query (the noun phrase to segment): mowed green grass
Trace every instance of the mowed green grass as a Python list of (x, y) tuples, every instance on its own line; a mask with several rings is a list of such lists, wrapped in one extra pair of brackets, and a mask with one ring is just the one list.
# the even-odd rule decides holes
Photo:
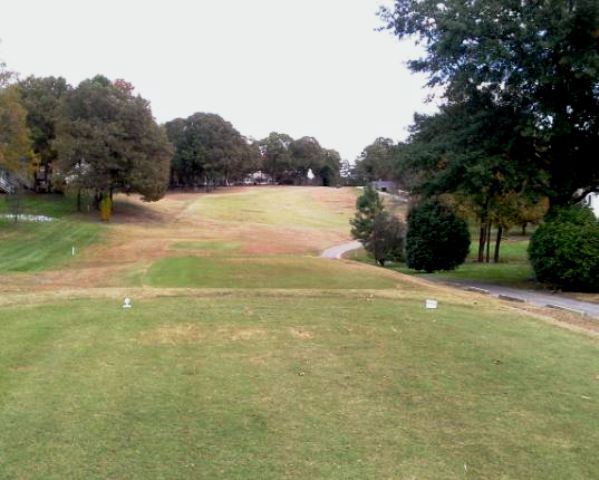
[(316, 189), (300, 187), (258, 187), (235, 193), (217, 193), (205, 196), (195, 202), (188, 212), (197, 215), (202, 218), (208, 218), (231, 222), (265, 224), (275, 226), (322, 228), (327, 229), (348, 228), (349, 215), (347, 211), (341, 207), (335, 209), (325, 205), (314, 197)]
[(0, 221), (0, 272), (34, 272), (59, 267), (73, 260), (72, 247), (75, 246), (77, 255), (86, 247), (101, 240), (106, 232), (106, 227), (98, 223), (64, 218), (48, 222), (24, 222)]
[[(431, 277), (445, 280), (474, 281), (520, 288), (537, 288), (541, 287), (534, 280), (534, 273), (527, 257), (528, 239), (515, 239), (502, 242), (500, 263), (480, 263), (476, 261), (477, 245), (471, 244), (471, 252), (465, 263), (461, 265), (452, 271), (443, 271), (430, 274), (409, 269), (404, 263), (395, 264), (389, 263), (388, 268), (405, 274), (418, 275), (426, 278)], [(347, 258), (366, 263), (374, 263), (371, 257), (362, 250), (347, 254)]]
[(527, 250), (529, 242), (528, 238), (523, 239), (511, 239), (503, 242), (500, 249), (500, 263), (478, 263), (476, 260), (477, 250), (477, 245), (471, 245), (471, 254), (466, 262), (455, 270), (450, 272), (441, 272), (436, 275), (442, 278), (460, 280), (473, 280), (477, 281), (523, 288), (534, 288), (535, 286), (533, 279), (534, 275), (532, 268), (528, 260)]
[(153, 263), (143, 278), (142, 283), (155, 287), (163, 287), (178, 288), (183, 287), (206, 288), (253, 288), (332, 289), (379, 289), (392, 288), (400, 282), (389, 274), (383, 275), (375, 269), (361, 268), (327, 259), (304, 256), (279, 256), (257, 257), (215, 256), (181, 256), (161, 259)]
[[(38, 215), (44, 215), (57, 218), (76, 213), (76, 199), (57, 194), (41, 194), (26, 193), (19, 197), (20, 213)], [(9, 202), (10, 198), (6, 195), (0, 195), (0, 214), (12, 214)]]
[(439, 311), (424, 311), (420, 297), (391, 300), (340, 294), (336, 296), (259, 295), (134, 299), (132, 310), (122, 310), (120, 300), (82, 300), (46, 305), (2, 308), (0, 327), (0, 477), (15, 479), (111, 478), (228, 479), (330, 478), (335, 479), (592, 479), (599, 470), (599, 359), (596, 340), (564, 331), (516, 314), (501, 313), (484, 306), (441, 304)]

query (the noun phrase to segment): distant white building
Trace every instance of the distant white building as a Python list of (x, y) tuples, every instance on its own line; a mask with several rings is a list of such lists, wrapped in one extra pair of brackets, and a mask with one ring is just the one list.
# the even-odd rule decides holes
[(583, 202), (590, 207), (593, 211), (596, 217), (599, 218), (599, 193), (589, 193), (585, 198)]

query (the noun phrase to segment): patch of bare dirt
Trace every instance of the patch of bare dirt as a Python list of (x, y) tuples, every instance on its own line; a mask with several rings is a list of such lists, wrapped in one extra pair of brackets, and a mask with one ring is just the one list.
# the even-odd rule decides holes
[(232, 341), (246, 341), (266, 337), (266, 329), (259, 327), (247, 327), (235, 328), (231, 327), (229, 328), (224, 328), (218, 329), (217, 334), (221, 335), (226, 338), (230, 339)]
[(143, 332), (138, 337), (138, 341), (144, 344), (153, 345), (187, 345), (201, 343), (210, 337), (210, 340), (219, 339), (235, 342), (252, 340), (262, 338), (266, 335), (266, 330), (259, 327), (222, 327), (215, 329), (201, 325), (195, 324), (178, 324), (162, 326)]
[(151, 330), (143, 332), (139, 335), (139, 341), (144, 344), (155, 345), (170, 345), (193, 344), (201, 342), (206, 338), (206, 334), (202, 327), (194, 324), (185, 324), (181, 325), (175, 325), (161, 326)]
[(303, 340), (308, 340), (313, 338), (313, 333), (304, 327), (290, 327), (289, 330), (290, 334), (295, 338)]
[(248, 360), (249, 363), (255, 366), (263, 366), (268, 364), (272, 361), (273, 353), (271, 352), (267, 352), (262, 354), (249, 357)]

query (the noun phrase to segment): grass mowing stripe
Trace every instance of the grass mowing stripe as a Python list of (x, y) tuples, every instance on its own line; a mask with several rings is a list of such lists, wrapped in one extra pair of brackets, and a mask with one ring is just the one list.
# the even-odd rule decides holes
[[(473, 478), (587, 479), (599, 468), (594, 450), (599, 440), (597, 342), (520, 316), (478, 310), (446, 303), (442, 311), (424, 311), (420, 301), (365, 300), (342, 298), (318, 299), (320, 308), (315, 308), (313, 299), (270, 298), (168, 299), (139, 300), (131, 311), (121, 310), (119, 302), (82, 300), (30, 308), (3, 309), (0, 365), (6, 376), (0, 378), (0, 470), (9, 478), (63, 478), (67, 476), (91, 478), (356, 478), (463, 478), (465, 465)], [(5, 348), (17, 342), (20, 348)]]
[[(44, 215), (56, 218), (62, 217), (76, 213), (76, 199), (58, 194), (41, 194), (27, 193), (21, 196), (21, 213), (37, 215)], [(6, 196), (3, 202), (0, 199), (0, 214), (12, 213), (7, 200), (10, 197)]]
[(97, 223), (61, 219), (52, 222), (42, 223), (20, 223), (16, 224), (4, 222), (0, 226), (5, 228), (5, 233), (0, 239), (0, 271), (9, 272), (29, 272), (40, 271), (61, 265), (72, 259), (70, 247), (75, 246), (77, 251), (100, 240), (105, 232), (106, 227)]
[(267, 257), (205, 257), (186, 256), (165, 258), (154, 263), (149, 269), (144, 279), (145, 283), (155, 287), (195, 287), (224, 288), (324, 288), (329, 289), (349, 288), (366, 289), (393, 288), (398, 281), (389, 276), (382, 276), (374, 269), (361, 268), (360, 270), (342, 263), (320, 258), (275, 256)]

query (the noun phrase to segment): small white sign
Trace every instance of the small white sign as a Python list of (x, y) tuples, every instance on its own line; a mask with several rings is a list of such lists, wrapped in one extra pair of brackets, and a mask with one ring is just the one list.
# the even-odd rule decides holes
[(132, 308), (131, 299), (127, 297), (126, 297), (122, 306), (122, 308)]
[(426, 309), (437, 309), (438, 307), (438, 301), (434, 299), (426, 299), (425, 306)]

